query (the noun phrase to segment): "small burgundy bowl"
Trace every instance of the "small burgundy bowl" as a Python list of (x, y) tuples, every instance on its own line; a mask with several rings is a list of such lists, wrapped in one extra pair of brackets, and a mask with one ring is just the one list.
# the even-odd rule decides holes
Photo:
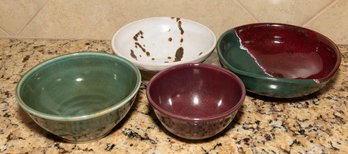
[(162, 125), (173, 134), (186, 139), (202, 139), (212, 137), (220, 132), (229, 125), (243, 103), (244, 102), (246, 90), (241, 80), (233, 73), (219, 67), (207, 64), (182, 64), (170, 68), (158, 73), (149, 81), (147, 89), (147, 97)]

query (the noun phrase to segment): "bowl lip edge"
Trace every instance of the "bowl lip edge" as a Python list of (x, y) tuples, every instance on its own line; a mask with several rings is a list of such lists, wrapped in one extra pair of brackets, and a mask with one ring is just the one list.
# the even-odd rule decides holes
[[(318, 32), (311, 29), (299, 26), (283, 23), (271, 23), (266, 22), (262, 23), (255, 23), (247, 24), (231, 28), (222, 33), (217, 42), (216, 47), (217, 53), (220, 61), (221, 59), (223, 64), (228, 66), (227, 68), (232, 71), (238, 74), (255, 78), (269, 80), (273, 80), (281, 82), (290, 83), (298, 82), (299, 83), (304, 83), (313, 82), (317, 84), (326, 83), (336, 74), (341, 62), (341, 53), (338, 47), (331, 39), (324, 35)], [(259, 75), (254, 73), (244, 71), (236, 68), (229, 64), (226, 59), (222, 56), (222, 50), (219, 45), (220, 45), (222, 40), (227, 34), (232, 32), (236, 34), (235, 29), (242, 27), (249, 26), (251, 25), (268, 25), (272, 26), (277, 25), (298, 28), (313, 32), (327, 40), (334, 48), (333, 48), (337, 57), (336, 60), (335, 64), (332, 70), (325, 77), (317, 79), (297, 79), (281, 78), (266, 76)]]
[[(131, 22), (124, 25), (115, 32), (111, 40), (111, 44), (113, 52), (117, 55), (126, 59), (130, 61), (142, 70), (151, 71), (160, 71), (165, 69), (169, 67), (181, 64), (189, 63), (193, 63), (198, 60), (208, 56), (213, 52), (216, 46), (217, 42), (217, 38), (214, 32), (207, 26), (195, 21), (186, 18), (180, 17), (160, 16), (154, 16), (152, 17), (144, 18), (139, 20), (135, 20)], [(198, 25), (202, 27), (208, 31), (206, 32), (209, 32), (213, 39), (213, 45), (207, 50), (197, 57), (192, 58), (184, 61), (171, 62), (167, 63), (158, 63), (160, 64), (152, 63), (143, 63), (128, 57), (122, 54), (116, 48), (115, 43), (114, 43), (117, 38), (117, 35), (125, 29), (131, 25), (145, 21), (155, 19), (170, 19), (172, 18), (179, 18), (184, 21)], [(147, 69), (150, 68), (152, 69)]]
[[(232, 112), (238, 112), (239, 109), (243, 104), (245, 100), (246, 94), (246, 89), (243, 82), (242, 81), (237, 75), (221, 67), (218, 67), (210, 64), (200, 63), (184, 63), (186, 64), (182, 64), (171, 67), (162, 71), (158, 73), (154, 76), (151, 79), (148, 83), (146, 90), (146, 94), (149, 101), (149, 104), (155, 109), (160, 112), (160, 113), (170, 117), (171, 118), (173, 118), (185, 121), (211, 121), (220, 119), (225, 118), (232, 114), (234, 113)], [(220, 72), (233, 78), (237, 82), (239, 86), (241, 91), (242, 91), (241, 96), (236, 105), (222, 113), (218, 113), (218, 115), (209, 116), (201, 118), (196, 118), (186, 117), (179, 115), (174, 114), (165, 110), (154, 102), (155, 102), (152, 98), (150, 94), (150, 90), (154, 81), (158, 78), (163, 74), (171, 71), (183, 68), (189, 68), (192, 67), (210, 69)]]
[[(118, 56), (103, 52), (89, 51), (81, 51), (79, 52), (71, 53), (55, 56), (57, 57), (50, 58), (44, 61), (39, 63), (31, 68), (23, 75), (19, 81), (16, 86), (16, 94), (17, 102), (21, 107), (24, 111), (28, 112), (30, 116), (33, 115), (40, 118), (49, 120), (60, 121), (76, 121), (92, 119), (98, 117), (105, 115), (120, 108), (126, 104), (133, 99), (136, 95), (141, 85), (141, 74), (138, 68), (126, 59)], [(56, 115), (44, 113), (34, 109), (26, 104), (20, 97), (20, 87), (27, 77), (41, 67), (47, 64), (66, 58), (78, 56), (82, 56), (94, 55), (120, 60), (120, 62), (123, 62), (128, 65), (131, 69), (136, 75), (136, 83), (130, 93), (116, 104), (89, 114), (88, 115), (72, 116), (68, 116), (64, 117)]]

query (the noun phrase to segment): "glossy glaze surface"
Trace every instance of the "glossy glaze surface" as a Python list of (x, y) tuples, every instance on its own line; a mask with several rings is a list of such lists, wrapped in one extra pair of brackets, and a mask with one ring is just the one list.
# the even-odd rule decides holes
[[(236, 113), (244, 100), (245, 94), (245, 90), (244, 86), (238, 77), (225, 69), (210, 65), (204, 64), (183, 64), (168, 69), (156, 75), (150, 80), (147, 91), (149, 101), (156, 111), (157, 115), (166, 128), (176, 135), (186, 138), (197, 139), (210, 137), (223, 129), (226, 125), (218, 125), (217, 123), (223, 119), (227, 118), (228, 123), (232, 120), (232, 115)], [(200, 127), (207, 128), (207, 130), (203, 131), (199, 129)], [(172, 120), (163, 121), (163, 119), (170, 119)], [(207, 120), (209, 124), (204, 124)]]
[[(209, 139), (197, 141), (187, 141), (173, 135), (165, 129), (156, 117), (146, 97), (147, 82), (143, 82), (129, 114), (106, 136), (100, 139), (81, 144), (73, 144), (64, 142), (40, 128), (18, 105), (15, 96), (15, 88), (22, 75), (31, 68), (44, 60), (54, 57), (86, 49), (93, 50), (104, 50), (112, 55), (110, 40), (64, 40), (42, 39), (0, 39), (0, 50), (3, 54), (2, 65), (0, 69), (0, 96), (2, 100), (0, 104), (1, 111), (0, 122), (0, 153), (34, 153), (103, 153), (162, 153), (166, 154), (195, 153), (296, 153), (348, 153), (348, 131), (346, 131), (348, 120), (348, 77), (348, 45), (340, 45), (339, 48), (342, 54), (342, 62), (336, 77), (328, 83), (326, 87), (314, 94), (300, 98), (282, 99), (270, 98), (254, 95), (249, 93), (230, 125), (220, 133)], [(203, 63), (219, 65), (218, 57), (215, 52)]]
[(139, 88), (141, 80), (139, 70), (129, 62), (122, 58), (108, 54), (98, 53), (86, 52), (84, 53), (76, 53), (55, 58), (42, 63), (32, 69), (22, 78), (17, 87), (17, 95), (19, 102), (23, 109), (30, 113), (30, 115), (38, 124), (54, 134), (72, 142), (85, 141), (101, 137), (115, 126), (124, 116), (128, 111)]
[(166, 17), (153, 17), (132, 22), (124, 26), (115, 33), (111, 42), (113, 50), (116, 54), (129, 60), (142, 70), (147, 71), (159, 71), (174, 65), (191, 62), (200, 62), (207, 58), (214, 48), (216, 43), (216, 38), (213, 32), (207, 27), (201, 24), (184, 18)]
[(338, 54), (338, 49), (332, 42), (322, 35), (310, 30), (294, 26), (279, 24), (254, 24), (252, 25), (243, 26), (235, 28), (235, 32), (242, 46), (250, 55), (266, 74), (278, 78), (301, 79), (324, 79), (332, 75), (337, 64)]
[(249, 91), (262, 95), (274, 97), (298, 97), (310, 94), (318, 90), (324, 86), (328, 80), (332, 78), (340, 65), (341, 56), (338, 49), (333, 42), (324, 36), (311, 30), (290, 25), (278, 24), (262, 23), (260, 24), (253, 24), (237, 27), (226, 32), (220, 37), (217, 47), (219, 57), (221, 64), (237, 74), (243, 81)]

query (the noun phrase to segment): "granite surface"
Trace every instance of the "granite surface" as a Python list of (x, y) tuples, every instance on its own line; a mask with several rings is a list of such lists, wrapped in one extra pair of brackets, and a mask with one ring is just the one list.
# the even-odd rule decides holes
[[(314, 94), (302, 98), (290, 99), (277, 99), (261, 97), (248, 93), (244, 104), (231, 125), (221, 133), (214, 137), (206, 140), (196, 141), (183, 140), (172, 135), (161, 126), (148, 104), (145, 94), (146, 82), (143, 83), (135, 103), (126, 118), (107, 136), (99, 140), (77, 144), (66, 143), (42, 129), (19, 107), (15, 97), (15, 86), (23, 74), (38, 63), (53, 57), (63, 54), (84, 51), (104, 51), (112, 54), (110, 41), (100, 40), (38, 40), (26, 39), (22, 40), (8, 39), (0, 39), (0, 149), (0, 153), (196, 153), (328, 153), (348, 153), (348, 46), (339, 46), (343, 56), (342, 64), (336, 77), (325, 88)], [(217, 56), (213, 54), (207, 62), (216, 64)]]

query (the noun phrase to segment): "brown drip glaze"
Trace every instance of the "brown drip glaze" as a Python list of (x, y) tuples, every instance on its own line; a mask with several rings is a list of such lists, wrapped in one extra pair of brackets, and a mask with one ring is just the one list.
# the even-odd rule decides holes
[(141, 30), (133, 36), (133, 40), (138, 41), (139, 35), (140, 37), (141, 38), (145, 38), (143, 36), (143, 32)]
[(131, 49), (130, 48), (131, 54), (130, 52), (130, 56), (136, 60), (137, 60), (137, 59), (136, 55), (135, 55), (133, 50)]
[(180, 34), (183, 35), (184, 33), (184, 31), (182, 27), (182, 22), (180, 18), (176, 18), (177, 24), (178, 22), (178, 27), (180, 31)]
[(180, 31), (180, 37), (181, 35), (180, 42), (180, 46), (177, 50), (175, 54), (175, 57), (174, 62), (181, 61), (182, 57), (183, 59), (184, 50), (182, 46), (182, 44), (184, 41), (183, 37), (184, 31), (184, 29), (182, 27), (182, 23), (181, 18), (173, 18), (171, 19), (176, 19), (177, 24), (178, 28)]
[[(144, 38), (143, 34), (144, 36), (144, 32), (142, 30), (138, 30), (140, 31), (133, 36), (133, 40), (135, 41), (134, 43), (134, 47), (137, 48), (139, 47), (147, 56), (150, 56), (150, 52), (145, 49), (145, 44), (142, 45), (138, 42), (140, 37), (142, 39)], [(133, 50), (131, 50), (131, 56), (136, 59), (136, 57)]]
[(181, 61), (182, 57), (183, 57), (184, 51), (183, 47), (179, 47), (176, 52), (175, 57), (175, 58), (174, 62)]
[(145, 53), (146, 53), (147, 56), (150, 56), (150, 52), (146, 51), (146, 50), (139, 42), (135, 42), (136, 49), (137, 47), (141, 48), (141, 50)]

